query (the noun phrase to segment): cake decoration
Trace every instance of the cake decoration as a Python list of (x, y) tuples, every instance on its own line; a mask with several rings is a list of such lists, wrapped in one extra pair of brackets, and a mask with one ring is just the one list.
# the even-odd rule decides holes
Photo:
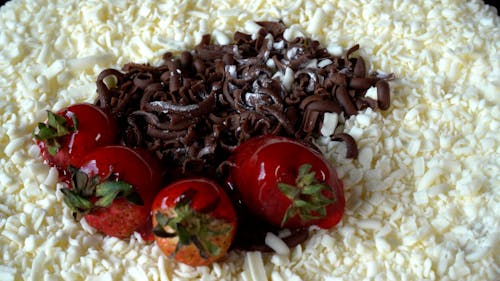
[[(317, 41), (310, 38), (299, 37), (289, 41), (282, 36), (286, 26), (280, 22), (256, 22), (262, 27), (255, 36), (239, 32), (234, 33), (234, 42), (224, 45), (213, 44), (210, 35), (204, 36), (193, 52), (184, 51), (177, 57), (170, 53), (163, 55), (164, 62), (158, 66), (142, 65), (134, 63), (125, 64), (123, 72), (113, 69), (103, 70), (97, 80), (98, 97), (95, 103), (113, 115), (122, 128), (121, 133), (122, 142), (129, 146), (139, 146), (154, 152), (177, 175), (186, 173), (213, 176), (219, 166), (239, 144), (253, 137), (266, 134), (286, 136), (301, 140), (314, 147), (313, 139), (319, 137), (324, 120), (325, 113), (336, 114), (341, 121), (368, 107), (386, 110), (390, 104), (390, 90), (387, 81), (394, 79), (394, 75), (367, 74), (363, 57), (353, 57), (360, 45), (350, 48), (344, 56), (333, 56)], [(335, 140), (348, 142), (348, 157), (356, 157), (355, 141), (339, 128), (333, 128), (328, 136)], [(377, 98), (366, 97), (365, 93), (372, 87), (377, 88)], [(115, 81), (112, 85), (106, 86), (105, 79)]]
[[(292, 3), (281, 1), (156, 1), (130, 2), (110, 1), (10, 0), (0, 10), (0, 91), (0, 246), (1, 251), (0, 280), (303, 280), (496, 280), (498, 276), (498, 201), (499, 171), (498, 156), (499, 130), (497, 42), (500, 36), (498, 11), (480, 1), (448, 1), (444, 3), (428, 1), (297, 1)], [(158, 66), (163, 63), (162, 55), (169, 50), (176, 58), (185, 50), (192, 50), (205, 34), (212, 34), (211, 41), (219, 45), (230, 44), (235, 31), (256, 35), (261, 27), (255, 21), (280, 20), (287, 26), (283, 36), (291, 42), (296, 37), (309, 37), (319, 41), (333, 55), (342, 57), (354, 43), (362, 46), (352, 57), (363, 57), (368, 74), (374, 70), (397, 74), (397, 79), (388, 81), (392, 92), (388, 111), (366, 108), (346, 120), (334, 113), (325, 113), (315, 145), (334, 166), (344, 185), (346, 204), (343, 219), (332, 229), (283, 230), (265, 235), (265, 244), (272, 252), (230, 250), (225, 257), (209, 266), (191, 267), (166, 257), (155, 243), (148, 243), (137, 231), (127, 240), (100, 234), (83, 219), (76, 223), (69, 208), (65, 204), (58, 169), (44, 164), (39, 147), (32, 142), (34, 128), (47, 117), (47, 109), (56, 112), (78, 102), (94, 103), (96, 96), (96, 77), (106, 68), (120, 69), (128, 62)], [(338, 123), (355, 142), (358, 153), (356, 159), (346, 158), (347, 149), (345, 143), (330, 140)], [(368, 89), (364, 97), (378, 99), (376, 86)], [(302, 235), (307, 237), (292, 248), (286, 244)], [(284, 72), (286, 82), (292, 76)], [(106, 84), (113, 85), (113, 79), (106, 80)]]
[[(347, 145), (347, 157), (356, 157), (357, 147), (352, 137), (337, 129), (338, 121), (326, 133), (322, 126), (328, 114), (347, 118), (368, 107), (388, 109), (389, 105), (389, 87), (385, 79), (393, 79), (393, 75), (367, 77), (363, 58), (350, 57), (360, 46), (351, 47), (343, 58), (332, 56), (315, 40), (299, 37), (290, 42), (283, 38), (285, 27), (282, 22), (257, 22), (262, 27), (252, 40), (252, 35), (236, 32), (233, 44), (219, 45), (210, 44), (210, 36), (205, 35), (192, 53), (185, 50), (177, 59), (170, 53), (164, 54), (165, 63), (157, 67), (130, 63), (125, 66), (126, 74), (114, 69), (106, 69), (97, 77), (97, 108), (88, 104), (75, 104), (55, 114), (49, 111), (47, 123), (40, 123), (34, 133), (36, 143), (44, 153), (45, 162), (61, 171), (60, 179), (69, 186), (61, 189), (65, 202), (72, 210), (75, 219), (85, 218), (86, 222), (101, 233), (123, 239), (129, 238), (134, 231), (141, 232), (144, 240), (155, 240), (165, 253), (188, 265), (207, 265), (223, 257), (230, 248), (272, 250), (265, 243), (265, 238), (284, 229), (293, 230), (285, 241), (299, 243), (307, 237), (299, 230), (313, 225), (329, 230), (340, 221), (344, 212), (345, 202), (342, 183), (331, 164), (321, 156), (313, 141), (320, 133), (334, 140), (344, 140)], [(205, 200), (201, 194), (186, 194), (201, 182), (222, 192), (226, 202), (220, 209), (236, 213), (230, 221), (219, 220), (218, 224), (231, 226), (226, 231), (211, 226), (218, 217), (209, 210), (196, 206)], [(366, 91), (375, 85), (378, 99), (365, 98)], [(169, 196), (172, 186), (180, 185), (182, 193)], [(94, 135), (89, 144), (72, 140)], [(168, 185), (162, 195), (157, 193), (162, 185)], [(60, 154), (57, 161), (51, 161), (56, 152)], [(289, 247), (298, 245), (282, 242)], [(109, 135), (118, 132), (119, 138)], [(169, 200), (171, 205), (162, 205)]]

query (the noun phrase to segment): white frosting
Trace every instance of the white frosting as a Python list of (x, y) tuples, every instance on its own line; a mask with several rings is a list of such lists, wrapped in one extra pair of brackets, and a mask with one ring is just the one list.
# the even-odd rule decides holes
[[(500, 21), (495, 11), (479, 1), (376, 1), (300, 1), (290, 4), (286, 1), (184, 1), (180, 3), (147, 0), (133, 4), (123, 1), (11, 0), (0, 9), (0, 195), (0, 280), (216, 280), (420, 280), (493, 280), (499, 276), (500, 199), (500, 149), (500, 67), (499, 63)], [(331, 53), (340, 54), (357, 42), (370, 70), (395, 74), (397, 79), (391, 83), (392, 105), (388, 112), (363, 111), (360, 115), (341, 122), (345, 131), (356, 139), (360, 152), (359, 160), (345, 160), (345, 144), (322, 140), (320, 146), (344, 181), (347, 203), (345, 216), (339, 225), (330, 230), (311, 229), (312, 237), (286, 254), (277, 236), (268, 240), (281, 254), (232, 252), (223, 260), (211, 266), (194, 268), (173, 262), (153, 244), (147, 245), (137, 234), (127, 241), (101, 236), (84, 222), (76, 223), (63, 203), (54, 171), (42, 163), (37, 148), (31, 145), (31, 134), (37, 123), (43, 120), (47, 109), (57, 110), (75, 102), (92, 102), (95, 97), (95, 80), (101, 69), (120, 66), (130, 61), (157, 64), (164, 52), (191, 49), (205, 33), (213, 33), (215, 42), (226, 43), (234, 31), (256, 32), (259, 28), (253, 21), (280, 19), (287, 23), (286, 38), (305, 35), (318, 39)], [(332, 62), (318, 61), (321, 68)], [(287, 72), (281, 78), (287, 81)]]

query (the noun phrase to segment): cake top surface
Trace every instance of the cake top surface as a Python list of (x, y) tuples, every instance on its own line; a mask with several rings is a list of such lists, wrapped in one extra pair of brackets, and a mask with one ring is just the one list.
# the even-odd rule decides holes
[[(317, 1), (145, 1), (140, 4), (130, 1), (33, 1), (12, 0), (0, 8), (0, 144), (0, 220), (0, 280), (305, 280), (495, 280), (500, 274), (498, 238), (500, 230), (500, 177), (500, 83), (500, 20), (494, 9), (479, 1)], [(119, 68), (129, 62), (159, 64), (163, 53), (190, 50), (206, 34), (211, 34), (218, 44), (230, 43), (233, 32), (256, 33), (259, 27), (254, 21), (282, 20), (287, 27), (285, 37), (307, 36), (318, 40), (331, 54), (340, 55), (357, 43), (369, 70), (396, 74), (396, 79), (391, 81), (392, 105), (387, 111), (366, 110), (346, 120), (345, 129), (359, 144), (358, 159), (345, 159), (345, 146), (319, 138), (316, 142), (344, 182), (347, 202), (345, 216), (339, 225), (330, 230), (313, 229), (309, 239), (286, 254), (233, 251), (223, 260), (208, 267), (191, 268), (164, 257), (154, 244), (147, 244), (137, 235), (126, 241), (100, 235), (83, 221), (76, 224), (62, 201), (56, 170), (43, 165), (31, 134), (37, 122), (44, 120), (45, 110), (57, 110), (76, 102), (93, 102), (96, 97), (96, 77), (105, 68)]]

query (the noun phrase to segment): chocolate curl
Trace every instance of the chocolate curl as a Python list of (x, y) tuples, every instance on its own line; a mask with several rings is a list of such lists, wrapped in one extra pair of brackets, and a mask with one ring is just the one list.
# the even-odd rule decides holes
[(366, 75), (366, 68), (364, 59), (362, 57), (358, 57), (356, 63), (354, 67), (353, 73), (353, 77), (355, 77), (364, 78)]
[(348, 134), (344, 133), (340, 133), (333, 135), (330, 140), (337, 141), (343, 141), (346, 145), (347, 150), (346, 154), (346, 158), (357, 158), (358, 154), (358, 150), (357, 145), (353, 137)]
[(115, 97), (115, 93), (104, 83), (104, 79), (110, 76), (115, 76), (118, 85), (122, 83), (123, 75), (120, 71), (113, 69), (106, 69), (99, 74), (96, 81), (97, 91), (98, 96), (96, 102), (100, 107), (107, 109), (111, 108), (111, 98)]
[(388, 82), (384, 80), (381, 80), (376, 83), (378, 104), (379, 108), (383, 110), (387, 110), (390, 106), (390, 90)]
[[(319, 136), (324, 114), (330, 111), (340, 115), (351, 116), (367, 107), (386, 109), (390, 108), (390, 89), (387, 81), (393, 79), (393, 75), (367, 74), (365, 59), (352, 56), (360, 47), (355, 45), (348, 49), (344, 56), (338, 57), (330, 55), (317, 40), (303, 37), (288, 41), (283, 38), (285, 27), (282, 22), (257, 22), (262, 27), (254, 39), (249, 34), (235, 32), (233, 43), (225, 45), (213, 44), (210, 35), (204, 35), (193, 51), (185, 51), (177, 55), (166, 53), (163, 57), (164, 63), (159, 66), (130, 63), (125, 65), (122, 72), (112, 69), (104, 70), (97, 79), (98, 105), (112, 113), (122, 128), (122, 143), (132, 146), (138, 145), (155, 152), (160, 159), (173, 170), (185, 171), (190, 168), (206, 172), (205, 176), (209, 176), (241, 142), (258, 135), (273, 134), (296, 138), (308, 143)], [(284, 90), (283, 80), (287, 67), (293, 70), (294, 80), (289, 91)], [(366, 90), (373, 86), (377, 87), (377, 101), (365, 96)], [(103, 81), (108, 75), (114, 75), (116, 83), (110, 90)], [(335, 140), (342, 140), (352, 147), (355, 142), (346, 135), (336, 135)], [(348, 148), (350, 156), (354, 155), (354, 148)]]
[(336, 89), (335, 96), (338, 101), (344, 110), (349, 116), (354, 115), (358, 112), (352, 101), (345, 87), (341, 86)]
[[(318, 41), (303, 37), (288, 41), (282, 36), (286, 28), (281, 22), (257, 22), (262, 27), (256, 36), (238, 32), (234, 33), (234, 42), (226, 45), (213, 44), (210, 35), (204, 35), (193, 51), (185, 51), (178, 55), (167, 53), (163, 55), (164, 64), (157, 66), (129, 63), (123, 67), (124, 73), (113, 69), (104, 70), (97, 78), (98, 106), (112, 113), (120, 127), (121, 143), (133, 147), (141, 147), (153, 152), (163, 163), (171, 180), (191, 176), (204, 176), (222, 180), (226, 177), (224, 166), (231, 152), (241, 143), (253, 137), (268, 134), (290, 137), (318, 151), (312, 142), (319, 136), (325, 112), (334, 112), (339, 115), (352, 116), (368, 106), (384, 110), (390, 108), (390, 89), (387, 81), (394, 79), (394, 74), (384, 75), (373, 73), (368, 76), (364, 58), (351, 56), (359, 49), (359, 44), (349, 48), (344, 56), (339, 57), (328, 54)], [(348, 159), (358, 155), (356, 143), (350, 135), (342, 133), (331, 136), (332, 140), (346, 142)], [(236, 240), (235, 247), (243, 245), (246, 249), (266, 247), (258, 235), (251, 235)], [(283, 240), (292, 247), (307, 238), (307, 230), (302, 230)], [(288, 68), (293, 69), (294, 79), (291, 88), (286, 91), (282, 81)], [(373, 86), (377, 87), (377, 100), (365, 97), (366, 90)], [(257, 223), (251, 230), (263, 234), (274, 230)], [(103, 80), (110, 75), (116, 76), (115, 83), (108, 88)]]

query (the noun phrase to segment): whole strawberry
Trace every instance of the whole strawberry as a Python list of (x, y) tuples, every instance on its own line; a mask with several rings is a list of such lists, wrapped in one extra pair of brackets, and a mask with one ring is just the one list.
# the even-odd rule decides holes
[(193, 266), (208, 265), (224, 256), (232, 243), (236, 231), (237, 219), (235, 211), (229, 198), (221, 187), (211, 180), (199, 178), (177, 181), (162, 189), (155, 198), (152, 208), (153, 224), (153, 231), (157, 244), (167, 256), (171, 256), (178, 261)]
[(72, 186), (62, 189), (65, 203), (73, 210), (75, 218), (84, 216), (88, 224), (107, 235), (122, 238), (128, 238), (134, 231), (140, 231), (141, 227), (147, 222), (152, 202), (161, 184), (161, 172), (159, 164), (151, 157), (147, 156), (144, 152), (121, 146), (104, 146), (96, 149), (85, 156), (80, 167), (71, 169), (72, 177)]
[(48, 119), (43, 123), (39, 123), (33, 135), (38, 146), (40, 147), (42, 155), (47, 164), (58, 168), (62, 175), (66, 174), (69, 166), (78, 166), (83, 157), (89, 152), (100, 146), (111, 145), (115, 142), (117, 134), (117, 128), (114, 120), (107, 114), (95, 105), (84, 103), (74, 104), (55, 113), (47, 111)]
[(250, 212), (262, 218), (273, 225), (284, 228), (298, 228), (313, 225), (317, 225), (323, 228), (330, 228), (339, 222), (344, 212), (345, 201), (343, 191), (343, 182), (338, 178), (334, 169), (323, 156), (308, 147), (296, 141), (287, 138), (275, 136), (261, 136), (248, 140), (236, 148), (229, 159), (230, 166), (228, 180), (229, 185), (237, 189), (243, 203)]

